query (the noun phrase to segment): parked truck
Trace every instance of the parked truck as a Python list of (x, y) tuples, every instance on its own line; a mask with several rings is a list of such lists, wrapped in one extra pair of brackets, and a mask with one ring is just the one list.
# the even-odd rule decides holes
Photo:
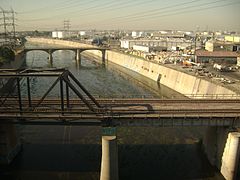
[(218, 71), (223, 71), (221, 72), (225, 71), (224, 72), (232, 71), (234, 68), (231, 66), (224, 65), (215, 63), (213, 66), (214, 69)]

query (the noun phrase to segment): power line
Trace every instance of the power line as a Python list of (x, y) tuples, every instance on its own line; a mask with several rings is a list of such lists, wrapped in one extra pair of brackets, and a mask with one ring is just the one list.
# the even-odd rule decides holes
[[(164, 11), (163, 13), (159, 13), (155, 15), (152, 14), (149, 18), (149, 19), (158, 18), (167, 17), (175, 15), (200, 11), (217, 8), (228, 6), (236, 4), (239, 4), (240, 2), (235, 2), (224, 4), (214, 6), (206, 7), (195, 9), (195, 8), (208, 5), (211, 4), (217, 3), (225, 0), (220, 0), (216, 1), (207, 3), (200, 4), (192, 6), (188, 6), (184, 8), (180, 8), (173, 10)], [(106, 24), (100, 24), (103, 25), (107, 25), (111, 24), (111, 20), (114, 20), (114, 23), (120, 23), (122, 24), (128, 22), (137, 22), (144, 19), (148, 19), (146, 18), (146, 14), (142, 14), (141, 16), (138, 16), (138, 18), (135, 18), (131, 19), (131, 15), (129, 18), (125, 17), (126, 19), (123, 18), (118, 21), (114, 18), (106, 20), (104, 20), (109, 22)], [(184, 9), (188, 9), (184, 11), (180, 11)], [(88, 25), (87, 26), (91, 26), (91, 24), (86, 24)], [(87, 25), (83, 25), (84, 26), (86, 26)]]
[[(125, 2), (120, 1), (112, 0), (106, 4), (100, 5), (102, 6), (96, 5), (95, 5), (88, 7), (79, 9), (75, 11), (68, 12), (63, 14), (60, 14), (48, 17), (32, 19), (21, 19), (21, 21), (42, 21), (52, 19), (58, 17), (69, 15), (74, 15), (79, 14), (77, 15), (79, 16), (75, 16), (76, 17), (80, 16), (79, 15), (83, 16), (88, 16), (86, 15), (94, 14), (98, 11), (99, 13), (99, 10), (105, 11), (109, 9), (111, 11), (115, 9), (125, 8), (126, 7), (130, 7), (133, 5), (139, 5), (149, 3), (152, 1), (158, 1), (156, 0), (151, 0), (140, 3), (135, 1), (130, 1), (132, 0)], [(94, 2), (95, 4), (96, 0), (92, 0), (85, 3), (77, 4), (80, 5), (88, 5)], [(62, 8), (58, 8), (54, 10), (59, 10)], [(65, 7), (61, 7), (64, 9), (65, 9)], [(74, 6), (72, 7), (76, 7), (78, 6)], [(91, 12), (88, 11), (92, 10), (91, 11)], [(71, 7), (70, 5), (69, 7)], [(122, 5), (124, 6), (121, 6)], [(95, 12), (92, 12), (93, 11)], [(84, 13), (85, 12), (87, 13)], [(73, 17), (74, 18), (74, 16)]]
[(55, 8), (56, 8), (56, 6), (60, 5), (64, 7), (65, 6), (69, 4), (74, 3), (74, 2), (76, 3), (75, 1), (78, 1), (76, 0), (65, 0), (62, 2), (58, 2), (58, 4), (55, 4), (55, 3), (51, 5), (48, 4), (48, 5), (34, 9), (27, 11), (20, 11), (16, 13), (21, 14), (28, 14), (37, 13), (41, 12), (45, 10), (49, 10), (49, 9), (51, 10)]
[[(111, 20), (120, 20), (118, 19), (122, 20), (127, 19), (125, 18), (130, 19), (134, 17), (134, 16), (138, 17), (135, 15), (145, 16), (150, 13), (154, 12), (158, 12), (159, 13), (158, 11), (162, 10), (171, 9), (176, 6), (177, 7), (182, 6), (187, 4), (191, 4), (202, 0), (194, 0), (192, 1), (188, 1), (183, 3), (179, 3), (168, 6), (161, 7), (159, 8), (151, 9), (147, 11), (139, 12), (127, 15), (114, 17), (107, 19), (103, 20), (102, 22), (108, 21)], [(111, 9), (114, 10), (115, 10), (115, 8)], [(141, 4), (143, 4), (143, 5), (147, 2)], [(124, 5), (123, 7), (125, 7)]]
[[(75, 1), (71, 1), (71, 3), (67, 3), (59, 8), (53, 10), (60, 10), (65, 7), (69, 8), (78, 7), (81, 9), (62, 14), (58, 14), (54, 16), (35, 19), (24, 19), (20, 21), (43, 21), (70, 14), (73, 15), (73, 18), (79, 18), (80, 15), (87, 19), (87, 16), (96, 16), (97, 21), (93, 21), (80, 25), (85, 28), (86, 27), (99, 25), (101, 23), (102, 26), (108, 26), (114, 24), (121, 24), (129, 22), (137, 22), (172, 16), (180, 14), (190, 13), (200, 11), (222, 7), (228, 6), (240, 3), (240, 2), (233, 2), (225, 4), (221, 4), (219, 3), (227, 0), (219, 0), (211, 2), (197, 3), (203, 0), (194, 0), (185, 2), (177, 3), (163, 7), (156, 8), (156, 6), (153, 6), (154, 8), (148, 10), (144, 10), (140, 12), (133, 12), (129, 14), (115, 16), (105, 19), (100, 19), (100, 15), (104, 13), (108, 13), (111, 11), (120, 10), (124, 8), (130, 8), (134, 5), (136, 5), (135, 11), (140, 5), (144, 5), (150, 3), (156, 2), (158, 0), (143, 1), (139, 2), (133, 1), (108, 1), (110, 2), (105, 4), (99, 5), (94, 5), (86, 7), (86, 5), (92, 5), (90, 4), (97, 1), (91, 0), (87, 2), (83, 2), (79, 3)], [(81, 5), (85, 5), (85, 9), (82, 8)], [(219, 4), (214, 6), (208, 6), (214, 4)], [(207, 6), (209, 7), (203, 7)]]

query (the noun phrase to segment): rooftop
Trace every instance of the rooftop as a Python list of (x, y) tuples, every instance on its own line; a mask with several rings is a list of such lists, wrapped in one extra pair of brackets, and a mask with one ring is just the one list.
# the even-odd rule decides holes
[(213, 52), (202, 50), (197, 50), (196, 52), (196, 56), (205, 57), (236, 57), (240, 56), (235, 52), (227, 51), (213, 51)]

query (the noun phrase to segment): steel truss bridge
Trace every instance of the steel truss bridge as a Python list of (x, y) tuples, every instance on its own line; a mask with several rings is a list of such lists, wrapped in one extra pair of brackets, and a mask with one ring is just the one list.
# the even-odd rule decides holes
[[(70, 71), (63, 69), (24, 69), (20, 70), (2, 69), (0, 72), (0, 124), (9, 123), (31, 125), (75, 125), (98, 126), (189, 126), (223, 126), (240, 127), (240, 97), (231, 95), (231, 99), (226, 98), (222, 99), (211, 99), (204, 95), (204, 99), (176, 99), (132, 98), (97, 98), (91, 95), (88, 91), (74, 75)], [(46, 77), (55, 79), (49, 86), (47, 90), (42, 96), (33, 95), (31, 81), (33, 77), (41, 78)], [(59, 97), (49, 97), (50, 92), (54, 89), (58, 89)], [(70, 93), (75, 95), (70, 97)]]

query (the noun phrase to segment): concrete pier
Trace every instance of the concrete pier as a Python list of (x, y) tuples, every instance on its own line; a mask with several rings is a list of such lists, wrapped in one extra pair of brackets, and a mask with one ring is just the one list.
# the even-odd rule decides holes
[(53, 57), (52, 53), (49, 53), (49, 63), (52, 67), (53, 63)]
[(206, 154), (210, 163), (218, 168), (226, 180), (235, 180), (238, 172), (240, 148), (240, 132), (236, 132), (236, 130), (230, 129), (226, 127), (208, 127), (205, 138), (204, 137), (203, 143), (203, 147)]
[(78, 48), (75, 53), (76, 53), (75, 58), (79, 65), (80, 64), (81, 66), (81, 52)]
[(21, 146), (17, 138), (15, 125), (7, 124), (5, 125), (1, 125), (0, 128), (0, 164), (2, 165), (6, 165), (12, 162), (12, 161), (21, 149)]
[(104, 50), (102, 50), (102, 65), (105, 66), (106, 64), (106, 60), (105, 55), (106, 57), (106, 51)]
[(118, 180), (118, 155), (117, 144), (117, 140), (116, 136), (102, 136), (102, 156), (101, 167), (100, 180)]
[(238, 132), (232, 132), (228, 134), (228, 138), (225, 146), (224, 151), (222, 158), (222, 162), (221, 171), (222, 175), (228, 180), (233, 180), (237, 178), (238, 165), (239, 161), (240, 147), (240, 133)]

